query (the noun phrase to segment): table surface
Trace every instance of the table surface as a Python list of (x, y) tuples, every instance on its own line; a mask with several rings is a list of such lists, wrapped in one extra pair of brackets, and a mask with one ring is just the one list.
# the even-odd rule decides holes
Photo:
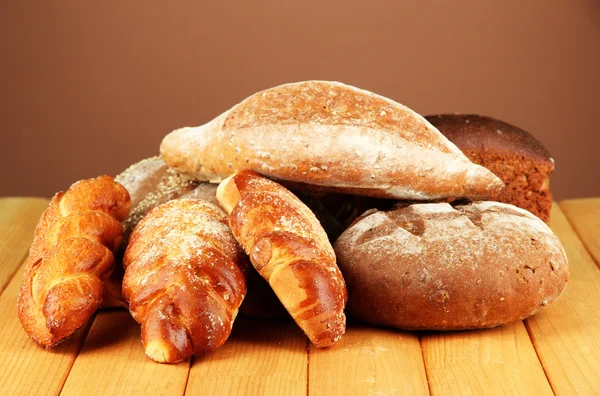
[(563, 201), (554, 204), (550, 226), (562, 241), (569, 258), (571, 277), (566, 291), (558, 301), (530, 319), (489, 330), (440, 333), (436, 332), (409, 332), (350, 325), (345, 335), (334, 347), (323, 349), (314, 348), (293, 322), (238, 318), (229, 341), (212, 355), (173, 365), (160, 365), (145, 357), (140, 340), (140, 327), (125, 310), (99, 311), (88, 325), (54, 350), (48, 351), (36, 346), (23, 332), (16, 314), (16, 299), (21, 277), (21, 269), (33, 237), (33, 229), (49, 201), (41, 198), (0, 198), (0, 377), (0, 395), (25, 394), (99, 395), (158, 394), (320, 395), (479, 394), (586, 395), (600, 392), (600, 268), (600, 198)]

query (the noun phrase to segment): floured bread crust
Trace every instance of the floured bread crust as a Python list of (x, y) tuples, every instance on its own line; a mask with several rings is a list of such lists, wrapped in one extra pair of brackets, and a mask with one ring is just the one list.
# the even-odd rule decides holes
[(311, 210), (284, 187), (251, 171), (241, 171), (221, 183), (217, 191), (217, 197), (221, 205), (229, 215), (229, 224), (234, 236), (249, 256), (254, 267), (269, 284), (283, 305), (312, 342), (319, 347), (331, 346), (340, 339), (345, 330), (346, 321), (344, 310), (347, 295), (344, 280), (337, 266), (333, 249), (324, 230)]
[(123, 295), (129, 303), (130, 312), (136, 321), (142, 325), (142, 341), (147, 355), (155, 361), (166, 363), (174, 363), (189, 358), (192, 354), (204, 355), (213, 351), (225, 342), (230, 333), (240, 305), (246, 294), (245, 273), (248, 265), (246, 257), (232, 235), (227, 223), (227, 215), (216, 206), (204, 201), (195, 199), (179, 199), (162, 204), (152, 209), (133, 232), (123, 260), (125, 271), (123, 282)]
[(135, 227), (148, 212), (158, 205), (177, 198), (188, 198), (201, 199), (217, 205), (216, 196), (216, 185), (201, 183), (179, 173), (170, 167), (159, 157), (155, 156), (143, 160), (129, 167), (114, 179), (124, 186), (131, 195), (132, 209), (128, 217), (123, 221), (124, 235), (123, 250), (127, 243), (129, 236)]
[(407, 107), (370, 92), (336, 82), (308, 81), (279, 86), (253, 95), (205, 125), (179, 129), (166, 136), (161, 145), (161, 156), (169, 166), (188, 176), (204, 181), (219, 182), (240, 169), (253, 170), (274, 179), (319, 186), (342, 192), (386, 198), (427, 200), (460, 197), (483, 198), (498, 193), (503, 183), (488, 170), (470, 162), (468, 158), (422, 117)]
[(385, 212), (374, 210), (362, 216), (340, 236), (334, 246), (340, 267), (347, 283), (349, 296), (348, 311), (355, 316), (374, 324), (407, 329), (452, 330), (492, 327), (531, 316), (559, 297), (565, 288), (569, 273), (566, 255), (558, 239), (546, 224), (529, 212), (511, 205), (495, 202), (476, 202), (471, 204), (452, 206), (448, 203), (400, 205), (395, 209)]

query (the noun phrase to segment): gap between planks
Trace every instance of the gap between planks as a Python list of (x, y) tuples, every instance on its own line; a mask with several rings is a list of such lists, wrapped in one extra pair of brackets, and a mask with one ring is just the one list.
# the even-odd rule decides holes
[(0, 359), (0, 394), (20, 395), (43, 394), (58, 394), (73, 364), (88, 327), (81, 328), (69, 339), (51, 351), (46, 350), (36, 345), (24, 332), (17, 317), (16, 306), (16, 300), (21, 281), (23, 266), (18, 271), (0, 297), (0, 320), (2, 324), (0, 331), (0, 355), (4, 358)]
[(4, 290), (6, 286), (15, 275), (26, 256), (33, 239), (34, 229), (41, 215), (48, 205), (49, 200), (41, 198), (28, 198), (2, 197), (0, 200), (0, 293)]
[(569, 222), (579, 237), (586, 249), (600, 268), (600, 198), (587, 198), (585, 199), (566, 200), (559, 203), (560, 207)]
[[(591, 313), (592, 322), (597, 324), (598, 314), (600, 307), (594, 311), (589, 304), (581, 304), (585, 302), (592, 303), (588, 298), (593, 297), (599, 297), (597, 287), (600, 281), (598, 270), (582, 243), (573, 231), (559, 209), (555, 207), (553, 211), (553, 221), (552, 226), (565, 246), (571, 262), (573, 274), (572, 279), (564, 296), (554, 305), (527, 321), (534, 342), (538, 353), (546, 369), (549, 378), (558, 394), (566, 394), (573, 390), (581, 392), (596, 386), (594, 375), (599, 369), (597, 359), (593, 361), (594, 354), (585, 349), (586, 345), (596, 349), (598, 341), (591, 339), (598, 332), (569, 333), (568, 330), (578, 330), (577, 326), (567, 323), (570, 308), (574, 305), (577, 311), (576, 319)], [(65, 365), (65, 360), (77, 363), (77, 359), (72, 354), (78, 351), (77, 340), (82, 341), (85, 331), (78, 332), (75, 338), (60, 346), (58, 351), (48, 352), (34, 345), (24, 334), (17, 320), (14, 305), (20, 276), (16, 275), (0, 298), (3, 308), (12, 306), (12, 315), (7, 314), (7, 309), (0, 310), (0, 317), (4, 322), (4, 326), (0, 331), (0, 349), (6, 358), (0, 363), (9, 362), (11, 371), (3, 370), (1, 372), (10, 372), (17, 375), (18, 379), (9, 380), (13, 375), (3, 376), (4, 381), (0, 381), (0, 393), (10, 393), (21, 392), (28, 393), (40, 391), (55, 393), (62, 387), (61, 379), (61, 371), (66, 379), (70, 365)], [(308, 387), (309, 393), (317, 390), (329, 381), (330, 373), (326, 371), (324, 376), (318, 368), (320, 359), (322, 364), (338, 365), (349, 359), (348, 356), (364, 354), (374, 347), (366, 341), (374, 339), (379, 340), (374, 334), (378, 331), (393, 335), (393, 331), (370, 329), (363, 335), (354, 332), (354, 327), (350, 325), (348, 333), (342, 340), (351, 341), (353, 336), (357, 336), (361, 342), (345, 346), (351, 350), (340, 356), (339, 352), (332, 348), (325, 350), (318, 350), (310, 354), (306, 354), (306, 339), (300, 332), (301, 347), (297, 351), (305, 350), (297, 356), (304, 356), (302, 363), (306, 377), (306, 383), (299, 387), (305, 394)], [(244, 382), (249, 383), (243, 371), (230, 376), (227, 371), (221, 371), (228, 367), (231, 354), (241, 354), (246, 349), (248, 340), (242, 336), (237, 343), (235, 334), (223, 348), (208, 358), (198, 359), (192, 365), (192, 370), (189, 370), (189, 382), (182, 385), (191, 393), (197, 389), (202, 389), (210, 383), (202, 381), (207, 370), (212, 382), (217, 383), (226, 377), (228, 382), (238, 383), (238, 390), (243, 390)], [(466, 340), (461, 338), (461, 333), (435, 334), (427, 334), (423, 336), (423, 354), (421, 354), (421, 346), (417, 343), (420, 356), (426, 355), (425, 362), (431, 374), (430, 384), (433, 394), (442, 393), (443, 388), (436, 383), (435, 365), (430, 364), (440, 357), (439, 350), (446, 351), (461, 345), (467, 346), (466, 356), (474, 353), (478, 356), (489, 347), (480, 348), (480, 346), (487, 336), (475, 335), (479, 332), (463, 332), (468, 336)], [(97, 318), (103, 316), (118, 316), (122, 313), (131, 322), (127, 325), (139, 330), (139, 326), (129, 317), (126, 311), (120, 312), (103, 312), (98, 314)], [(358, 377), (348, 378), (343, 375), (342, 380), (347, 389), (352, 385), (355, 379), (368, 373), (362, 370)], [(475, 370), (476, 378), (495, 366), (493, 364), (486, 368), (468, 367), (469, 370)], [(442, 380), (454, 377), (453, 367), (449, 367), (448, 371), (440, 370)], [(575, 343), (574, 347), (583, 346), (583, 350), (573, 349), (568, 345), (574, 341), (568, 339), (573, 337), (580, 338), (580, 344)], [(461, 364), (459, 356), (455, 356), (454, 360), (445, 361), (445, 363), (457, 367)], [(265, 331), (263, 321), (254, 331), (262, 338)], [(515, 335), (523, 332), (518, 329), (520, 321), (515, 329), (511, 329), (507, 326), (497, 329), (504, 331), (515, 331)], [(596, 287), (595, 291), (585, 286), (591, 286), (585, 282), (590, 274), (596, 280), (590, 284)], [(579, 354), (569, 360), (563, 356), (565, 351)], [(138, 334), (134, 334), (137, 344), (137, 353), (142, 352)], [(276, 327), (270, 329), (278, 335), (288, 333)], [(258, 360), (249, 362), (262, 365), (258, 357), (261, 353), (252, 355)], [(563, 325), (562, 329), (547, 325), (548, 320), (552, 324)], [(425, 377), (423, 394), (427, 394), (427, 381)], [(88, 348), (91, 353), (98, 353), (101, 349)], [(119, 330), (125, 331), (126, 320), (117, 321), (125, 326)], [(486, 335), (490, 335), (494, 330), (480, 331)], [(238, 369), (248, 363), (239, 364), (239, 358), (236, 364)], [(507, 355), (502, 357), (506, 362), (506, 356), (514, 355), (514, 350)], [(14, 360), (14, 353), (18, 349), (18, 359)], [(557, 345), (553, 345), (557, 338), (561, 341)], [(210, 370), (207, 361), (214, 364)], [(119, 394), (128, 393), (119, 388)], [(569, 297), (570, 290), (574, 290), (573, 296)], [(198, 374), (192, 375), (195, 366)], [(518, 337), (508, 334), (508, 339)], [(69, 391), (65, 381), (65, 393)], [(438, 340), (429, 337), (444, 337)], [(10, 322), (11, 316), (16, 325)], [(411, 374), (411, 370), (407, 370), (406, 374)], [(223, 349), (229, 344), (230, 349)], [(441, 348), (436, 352), (436, 345)], [(493, 353), (489, 355), (492, 362)], [(314, 376), (310, 376), (310, 372), (314, 372)], [(13, 331), (16, 327), (18, 334)], [(11, 294), (14, 294), (13, 298), (9, 298)], [(592, 387), (585, 389), (585, 385)], [(381, 373), (375, 370), (376, 375)], [(289, 382), (289, 377), (284, 381)], [(515, 353), (523, 353), (521, 350)], [(317, 377), (319, 370), (321, 375)], [(10, 378), (6, 383), (6, 377)], [(469, 340), (470, 336), (475, 338)], [(374, 367), (382, 362), (376, 363)], [(104, 396), (107, 392), (102, 392)], [(566, 335), (567, 340), (563, 339)], [(592, 267), (596, 272), (592, 271)]]
[(316, 396), (321, 395), (361, 395), (366, 394), (381, 395), (385, 394), (396, 395), (406, 394), (413, 395), (428, 395), (429, 393), (422, 352), (418, 337), (415, 333), (397, 330), (376, 328), (357, 323), (350, 323), (343, 337), (331, 348), (318, 348), (311, 344), (309, 348), (309, 371), (308, 394)]
[[(600, 314), (600, 271), (582, 242), (557, 204), (553, 204), (551, 227), (562, 243), (568, 256), (570, 271), (570, 278), (565, 292), (559, 299), (541, 312), (525, 321), (538, 355), (554, 391), (558, 395), (585, 394), (595, 394), (600, 388)], [(579, 219), (571, 218), (577, 224)], [(588, 236), (597, 238), (596, 234)]]

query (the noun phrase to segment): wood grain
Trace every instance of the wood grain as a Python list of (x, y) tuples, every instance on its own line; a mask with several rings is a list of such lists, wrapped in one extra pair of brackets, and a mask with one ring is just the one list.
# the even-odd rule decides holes
[(0, 199), (0, 292), (4, 289), (17, 270), (20, 264), (27, 254), (29, 247), (32, 242), (35, 227), (41, 215), (47, 207), (49, 202), (47, 199), (39, 198), (22, 198), (4, 197)]
[(560, 239), (568, 256), (571, 274), (567, 289), (560, 299), (538, 314), (526, 320), (527, 325), (538, 354), (555, 393), (560, 395), (587, 394), (596, 394), (600, 389), (600, 270), (597, 266), (559, 207), (556, 203), (553, 208), (550, 226)]
[(141, 343), (140, 332), (140, 327), (127, 311), (114, 311), (110, 312), (102, 312), (97, 315), (63, 389), (61, 395), (172, 395), (183, 395), (189, 370), (189, 361), (174, 365), (159, 364), (149, 359), (145, 354)]
[(457, 394), (467, 395), (478, 394), (552, 395), (552, 391), (523, 323), (519, 321), (492, 329), (471, 331), (440, 333), (430, 333), (422, 336), (421, 340), (430, 389), (432, 395)]
[(593, 258), (598, 266), (600, 266), (600, 198), (588, 198), (586, 199), (567, 200), (560, 202), (560, 207), (586, 248)]
[(70, 338), (51, 351), (46, 350), (36, 345), (26, 334), (21, 327), (16, 311), (16, 301), (22, 275), (22, 267), (13, 278), (0, 298), (0, 395), (53, 395), (59, 393), (74, 361), (87, 329), (80, 329)]
[(299, 395), (307, 395), (307, 338), (293, 322), (242, 318), (237, 319), (232, 334), (226, 343), (213, 354), (203, 358), (194, 358), (186, 391), (186, 395)]
[(294, 323), (238, 318), (232, 335), (225, 345), (212, 355), (186, 363), (174, 366), (157, 364), (146, 358), (140, 342), (139, 327), (126, 311), (106, 311), (97, 315), (87, 337), (84, 328), (53, 351), (47, 351), (35, 345), (22, 330), (16, 314), (16, 298), (21, 278), (21, 270), (14, 274), (27, 251), (37, 220), (47, 205), (47, 200), (1, 198), (0, 206), (0, 286), (12, 277), (0, 299), (0, 395), (59, 394), (119, 394), (298, 394), (427, 394), (429, 388), (432, 394), (552, 394), (595, 394), (600, 388), (600, 271), (593, 258), (600, 262), (600, 199), (566, 201), (561, 203), (571, 223), (556, 204), (553, 209), (551, 225), (565, 247), (571, 267), (571, 278), (565, 294), (539, 314), (525, 321), (529, 335), (521, 322), (490, 330), (446, 333), (426, 333), (421, 336), (422, 356), (416, 334), (351, 325), (339, 344), (329, 349), (308, 348), (307, 339)]
[(415, 334), (401, 331), (372, 328), (358, 325), (348, 326), (346, 333), (339, 342), (332, 347), (323, 349), (310, 345), (309, 356), (309, 395), (429, 395), (422, 353), (418, 338)]

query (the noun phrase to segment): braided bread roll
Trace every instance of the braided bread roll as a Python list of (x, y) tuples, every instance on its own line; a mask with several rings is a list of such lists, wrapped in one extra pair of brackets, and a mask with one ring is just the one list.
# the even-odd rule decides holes
[(120, 223), (128, 214), (130, 207), (129, 193), (109, 176), (101, 176), (94, 179), (83, 180), (74, 184), (65, 192), (60, 192), (55, 195), (38, 223), (26, 265), (17, 303), (18, 316), (26, 333), (38, 344), (50, 349), (71, 335), (88, 320), (101, 304), (104, 294), (104, 281), (109, 277), (114, 265), (113, 251), (119, 246), (122, 236), (122, 227)]
[(347, 298), (345, 282), (336, 264), (335, 254), (324, 230), (312, 211), (284, 187), (251, 171), (240, 171), (222, 182), (217, 189), (217, 198), (222, 207), (230, 214), (229, 224), (235, 237), (250, 257), (251, 262), (263, 278), (267, 280), (281, 302), (312, 342), (320, 348), (334, 344), (345, 332), (344, 308)]
[(123, 281), (123, 295), (128, 302), (131, 314), (142, 327), (142, 341), (147, 355), (153, 360), (163, 363), (176, 363), (193, 355), (204, 355), (221, 346), (229, 336), (235, 318), (246, 293), (245, 273), (248, 261), (228, 228), (226, 214), (214, 205), (201, 200), (191, 199), (171, 200), (155, 207), (141, 220), (132, 233), (124, 257), (125, 275)]

